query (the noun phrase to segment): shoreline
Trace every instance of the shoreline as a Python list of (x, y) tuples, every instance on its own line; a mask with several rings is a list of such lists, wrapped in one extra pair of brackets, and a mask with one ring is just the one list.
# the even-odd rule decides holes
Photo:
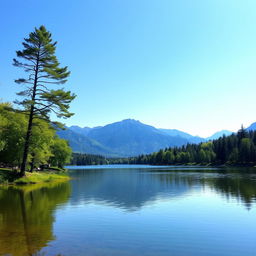
[(36, 172), (36, 171), (32, 173), (30, 172), (26, 172), (26, 174), (24, 177), (20, 177), (18, 172), (15, 170), (10, 169), (6, 168), (0, 168), (0, 186), (3, 185), (24, 185), (39, 184), (55, 182), (62, 181), (67, 181), (71, 179), (67, 174), (67, 170), (60, 171), (48, 170)]
[(256, 163), (248, 164), (198, 164), (194, 163), (182, 164), (178, 164), (164, 165), (143, 163), (144, 164), (136, 164), (130, 163), (132, 164), (122, 163), (115, 163), (113, 164), (101, 164), (83, 165), (68, 165), (68, 167), (81, 166), (104, 166), (117, 165), (115, 166), (122, 165), (135, 165), (140, 166), (144, 165), (153, 166), (163, 166), (170, 167), (174, 166), (174, 167), (178, 166), (195, 167), (214, 167), (218, 168), (233, 167), (238, 167), (236, 168), (243, 167), (251, 167), (256, 168)]

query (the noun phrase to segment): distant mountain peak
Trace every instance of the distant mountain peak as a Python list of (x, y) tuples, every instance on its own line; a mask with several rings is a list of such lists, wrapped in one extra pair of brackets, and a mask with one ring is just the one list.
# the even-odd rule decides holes
[(245, 129), (248, 131), (255, 131), (256, 129), (256, 122), (252, 123), (248, 128)]
[(210, 140), (214, 140), (219, 138), (225, 135), (226, 136), (228, 136), (232, 134), (234, 132), (227, 130), (223, 130), (219, 131), (215, 133), (211, 136), (205, 139)]
[(133, 121), (138, 122), (140, 121), (130, 118), (126, 118), (128, 119), (124, 119), (120, 122), (135, 122)]
[(119, 122), (116, 123), (127, 123), (136, 124), (140, 123), (140, 124), (142, 123), (138, 120), (132, 119), (125, 119)]

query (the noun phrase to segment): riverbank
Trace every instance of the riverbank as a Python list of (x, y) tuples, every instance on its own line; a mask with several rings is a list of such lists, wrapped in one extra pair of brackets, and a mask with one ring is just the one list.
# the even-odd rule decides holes
[(26, 172), (26, 173), (24, 177), (20, 177), (18, 172), (15, 170), (3, 168), (0, 168), (0, 185), (12, 185), (10, 184), (18, 185), (35, 184), (42, 183), (46, 183), (58, 181), (66, 181), (70, 179), (71, 178), (67, 175), (66, 171), (53, 171), (55, 170), (48, 171), (32, 172), (34, 173)]

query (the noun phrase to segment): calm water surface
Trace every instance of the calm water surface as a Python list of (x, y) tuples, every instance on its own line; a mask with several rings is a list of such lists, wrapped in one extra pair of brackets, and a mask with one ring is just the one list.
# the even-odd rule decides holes
[(73, 179), (69, 182), (41, 187), (37, 185), (22, 188), (12, 187), (0, 187), (0, 255), (12, 255), (16, 256), (31, 255), (120, 256), (139, 256), (143, 255), (176, 256), (252, 256), (256, 255), (256, 172), (252, 169), (213, 169), (178, 167), (120, 166), (101, 166), (99, 167), (75, 167), (69, 168)]

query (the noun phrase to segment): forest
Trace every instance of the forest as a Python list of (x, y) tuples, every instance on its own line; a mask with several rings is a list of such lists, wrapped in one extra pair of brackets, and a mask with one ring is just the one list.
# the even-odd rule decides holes
[(86, 154), (78, 153), (74, 153), (73, 152), (71, 161), (68, 163), (71, 165), (102, 165), (109, 164), (110, 162), (106, 157), (99, 155)]
[(224, 136), (218, 139), (198, 144), (188, 144), (181, 147), (172, 147), (160, 150), (151, 154), (124, 158), (107, 158), (95, 155), (74, 153), (70, 164), (75, 165), (89, 165), (112, 164), (139, 164), (162, 165), (175, 165), (184, 164), (191, 165), (195, 164), (204, 165), (221, 165), (225, 164), (230, 165), (255, 165), (256, 161), (256, 131), (247, 131), (242, 127), (238, 132), (228, 136)]
[(147, 155), (141, 155), (137, 157), (132, 157), (127, 160), (131, 164), (140, 164), (163, 165), (188, 164), (200, 164), (205, 165), (209, 164), (216, 165), (228, 164), (233, 165), (254, 165), (256, 162), (256, 131), (247, 131), (242, 126), (239, 131), (229, 136), (224, 136), (216, 140), (211, 141), (198, 144), (188, 144), (181, 147), (167, 148), (151, 154)]

